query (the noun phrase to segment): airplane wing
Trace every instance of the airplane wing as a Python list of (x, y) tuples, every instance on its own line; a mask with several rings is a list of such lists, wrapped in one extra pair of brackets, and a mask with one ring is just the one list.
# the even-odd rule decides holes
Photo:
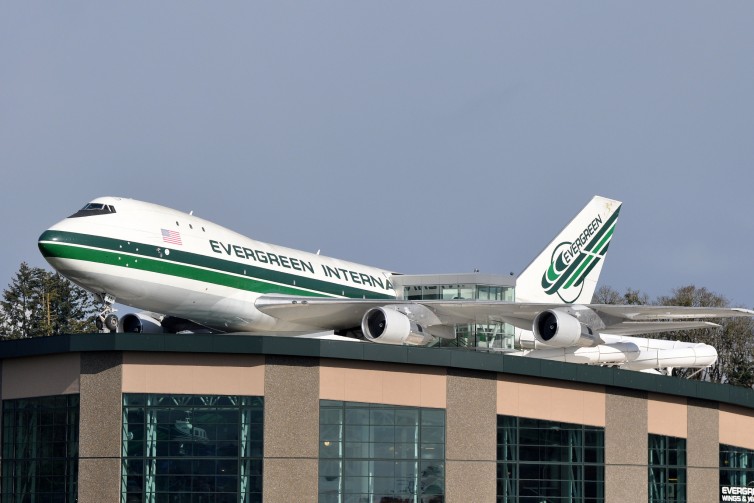
[(256, 299), (255, 306), (261, 312), (285, 321), (325, 328), (351, 328), (359, 326), (366, 312), (371, 309), (390, 306), (415, 317), (425, 318), (425, 325), (450, 325), (468, 323), (512, 322), (531, 329), (531, 323), (538, 314), (548, 309), (563, 308), (563, 304), (520, 303), (499, 301), (427, 300), (415, 301), (398, 299), (385, 300), (264, 295)]
[(530, 331), (534, 319), (540, 314), (549, 310), (563, 309), (576, 313), (580, 311), (592, 312), (603, 321), (598, 331), (618, 335), (627, 335), (717, 326), (713, 323), (695, 321), (702, 319), (715, 319), (746, 316), (754, 316), (754, 311), (740, 308), (710, 308), (634, 305), (575, 305), (494, 301), (432, 300), (415, 301), (403, 300), (382, 300), (263, 295), (257, 299), (255, 305), (261, 312), (282, 320), (327, 329), (344, 329), (359, 326), (365, 314), (371, 309), (388, 307), (404, 313), (413, 320), (426, 326), (471, 323), (506, 322)]
[(617, 318), (634, 321), (647, 321), (697, 319), (726, 318), (746, 316), (754, 316), (754, 311), (742, 308), (689, 307), (681, 306), (624, 305), (600, 304), (593, 304), (587, 306), (595, 312)]

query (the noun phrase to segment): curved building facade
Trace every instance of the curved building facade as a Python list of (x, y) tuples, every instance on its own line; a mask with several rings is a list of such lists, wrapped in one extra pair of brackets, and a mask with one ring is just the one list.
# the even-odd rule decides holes
[(754, 482), (754, 397), (752, 390), (613, 369), (554, 362), (459, 349), (386, 346), (368, 343), (247, 335), (176, 335), (94, 334), (0, 342), (1, 433), (0, 501), (243, 502), (267, 501), (376, 502), (697, 502), (754, 500), (749, 484)]

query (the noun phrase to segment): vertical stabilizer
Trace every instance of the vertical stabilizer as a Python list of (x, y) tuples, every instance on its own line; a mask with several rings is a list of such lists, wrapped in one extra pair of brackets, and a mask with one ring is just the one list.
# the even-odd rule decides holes
[(516, 283), (516, 301), (521, 302), (590, 304), (620, 212), (621, 202), (596, 195), (584, 208), (530, 264), (518, 277)]

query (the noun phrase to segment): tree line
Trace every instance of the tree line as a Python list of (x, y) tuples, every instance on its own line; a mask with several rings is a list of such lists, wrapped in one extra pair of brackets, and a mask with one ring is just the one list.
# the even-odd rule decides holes
[[(0, 303), (0, 338), (16, 339), (64, 334), (97, 332), (94, 319), (99, 310), (99, 300), (92, 294), (71, 282), (57, 273), (30, 266), (24, 261), (8, 286), (4, 291)], [(673, 369), (674, 376), (749, 387), (754, 386), (754, 318), (742, 317), (716, 321), (721, 327), (650, 334), (647, 336), (660, 339), (709, 344), (717, 349), (718, 359), (714, 366), (701, 370), (680, 368)], [(729, 307), (729, 302), (725, 297), (710, 291), (703, 287), (688, 285), (673, 290), (671, 295), (658, 297), (652, 300), (643, 292), (629, 288), (622, 293), (608, 286), (602, 286), (594, 293), (593, 303), (602, 304), (667, 305), (697, 307)]]
[(76, 285), (56, 272), (52, 273), (42, 268), (31, 267), (24, 261), (8, 286), (4, 291), (0, 303), (0, 337), (15, 339), (76, 333), (89, 333), (97, 331), (94, 322), (94, 316), (98, 311), (99, 302), (94, 295)]
[[(721, 320), (710, 320), (721, 326), (702, 329), (675, 331), (656, 334), (647, 334), (645, 337), (695, 343), (704, 343), (714, 347), (718, 354), (718, 360), (713, 366), (703, 369), (674, 368), (672, 374), (685, 378), (750, 387), (754, 384), (754, 319), (749, 317), (741, 317)], [(652, 305), (665, 305), (695, 307), (730, 307), (729, 301), (722, 295), (712, 292), (705, 288), (688, 285), (674, 289), (671, 295), (658, 297), (652, 301), (646, 293), (629, 288), (623, 294), (608, 286), (598, 288), (593, 298), (593, 303), (608, 304)]]

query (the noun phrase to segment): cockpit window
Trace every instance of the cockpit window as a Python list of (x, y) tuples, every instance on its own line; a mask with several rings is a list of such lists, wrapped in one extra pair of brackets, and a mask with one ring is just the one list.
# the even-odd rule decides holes
[(107, 205), (102, 203), (87, 203), (82, 209), (75, 213), (69, 216), (69, 218), (84, 217), (88, 216), (101, 215), (107, 214), (116, 213), (115, 207), (111, 205)]

